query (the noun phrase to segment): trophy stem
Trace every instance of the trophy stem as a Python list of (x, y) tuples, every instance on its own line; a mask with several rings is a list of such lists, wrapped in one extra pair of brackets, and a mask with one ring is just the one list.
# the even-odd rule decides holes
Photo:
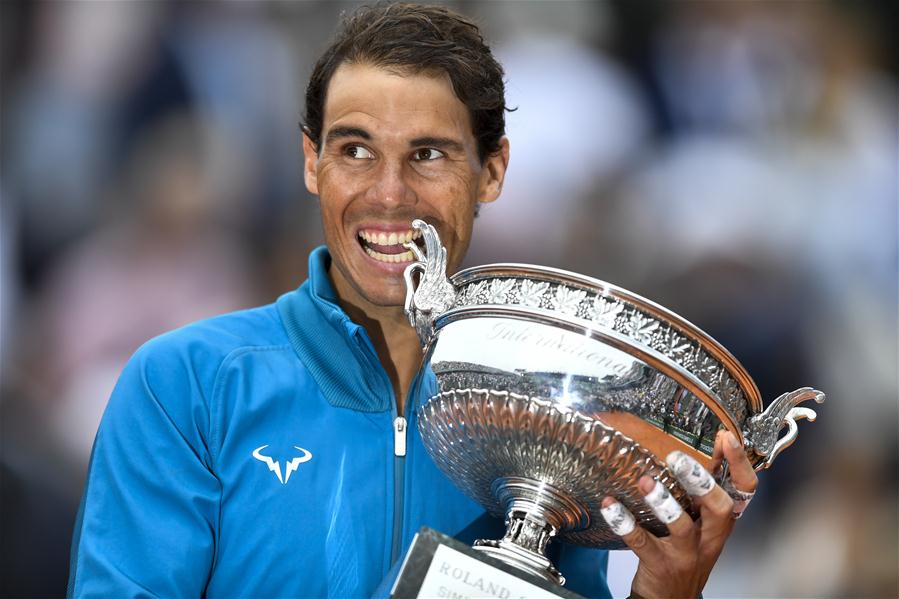
[[(508, 519), (506, 536), (500, 540), (476, 540), (474, 547), (512, 567), (522, 570), (559, 585), (563, 585), (565, 580), (559, 571), (544, 554), (545, 548), (550, 538), (557, 533), (557, 529), (529, 518), (524, 513), (514, 512)], [(528, 550), (527, 545), (540, 547), (541, 551)]]
[(493, 482), (492, 489), (500, 503), (506, 505), (506, 533), (502, 540), (478, 540), (474, 547), (511, 566), (528, 572), (556, 584), (564, 585), (565, 579), (546, 556), (547, 545), (560, 531), (584, 528), (589, 525), (589, 514), (585, 507), (562, 491), (549, 484), (537, 480), (517, 477), (502, 477)]

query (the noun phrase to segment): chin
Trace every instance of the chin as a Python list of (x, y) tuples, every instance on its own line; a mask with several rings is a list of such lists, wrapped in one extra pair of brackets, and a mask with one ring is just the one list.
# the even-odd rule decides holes
[(357, 292), (365, 304), (382, 308), (404, 308), (405, 302), (406, 292), (404, 279), (400, 276), (396, 285), (390, 285), (362, 286), (357, 288)]
[(385, 293), (376, 295), (369, 300), (371, 304), (381, 307), (388, 308), (405, 308), (405, 289), (400, 293)]

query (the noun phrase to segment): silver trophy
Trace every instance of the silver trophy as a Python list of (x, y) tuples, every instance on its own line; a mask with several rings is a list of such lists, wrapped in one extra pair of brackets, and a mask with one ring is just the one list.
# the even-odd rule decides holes
[[(418, 259), (405, 270), (407, 289), (405, 311), (419, 336), (440, 391), (421, 407), (418, 419), (422, 440), (436, 464), (457, 486), (493, 514), (504, 518), (508, 529), (501, 540), (479, 540), (474, 547), (511, 566), (562, 585), (565, 579), (546, 556), (546, 546), (554, 537), (575, 544), (610, 549), (624, 547), (600, 515), (601, 500), (611, 494), (633, 513), (639, 524), (659, 536), (667, 535), (667, 527), (655, 517), (636, 487), (645, 474), (663, 483), (686, 511), (696, 518), (689, 496), (663, 462), (670, 451), (681, 450), (709, 468), (716, 434), (721, 428), (735, 433), (756, 470), (769, 467), (777, 455), (797, 438), (797, 420), (815, 418), (815, 411), (797, 405), (811, 399), (822, 403), (824, 394), (808, 387), (780, 396), (764, 410), (758, 389), (744, 368), (726, 349), (694, 325), (661, 306), (614, 285), (566, 271), (530, 265), (502, 264), (474, 267), (446, 277), (446, 251), (433, 227), (418, 219), (412, 226), (423, 234), (424, 250), (407, 243)], [(728, 483), (726, 469), (719, 473), (719, 482)]]

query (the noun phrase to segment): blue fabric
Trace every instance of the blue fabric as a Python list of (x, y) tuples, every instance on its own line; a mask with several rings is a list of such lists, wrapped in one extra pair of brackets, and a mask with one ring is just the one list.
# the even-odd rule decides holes
[[(310, 255), (310, 280), (270, 305), (202, 321), (151, 340), (137, 351), (124, 370), (111, 397), (97, 435), (73, 544), (69, 595), (76, 597), (368, 597), (392, 567), (395, 520), (403, 553), (422, 524), (462, 537), (484, 514), (480, 507), (459, 493), (427, 457), (415, 424), (415, 408), (433, 389), (433, 379), (421, 377), (409, 397), (407, 457), (395, 458), (393, 424), (396, 415), (391, 384), (364, 329), (351, 321), (339, 307), (327, 274), (330, 259), (324, 247)], [(605, 552), (572, 549), (572, 589), (606, 598)], [(312, 458), (291, 470), (286, 464), (310, 451)], [(393, 489), (401, 469), (401, 494)], [(253, 453), (273, 460), (274, 469)], [(565, 555), (559, 567), (567, 574)]]

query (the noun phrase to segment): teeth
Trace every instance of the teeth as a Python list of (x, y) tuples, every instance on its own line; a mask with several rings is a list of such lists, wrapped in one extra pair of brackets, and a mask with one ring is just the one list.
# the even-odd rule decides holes
[(376, 260), (387, 263), (395, 263), (410, 262), (414, 260), (414, 255), (411, 251), (407, 251), (397, 254), (386, 254), (378, 252), (368, 247), (364, 247), (367, 254)]
[(410, 230), (403, 232), (392, 232), (388, 233), (363, 230), (358, 233), (364, 241), (384, 246), (401, 245), (412, 241), (421, 237), (420, 231), (414, 231)]

